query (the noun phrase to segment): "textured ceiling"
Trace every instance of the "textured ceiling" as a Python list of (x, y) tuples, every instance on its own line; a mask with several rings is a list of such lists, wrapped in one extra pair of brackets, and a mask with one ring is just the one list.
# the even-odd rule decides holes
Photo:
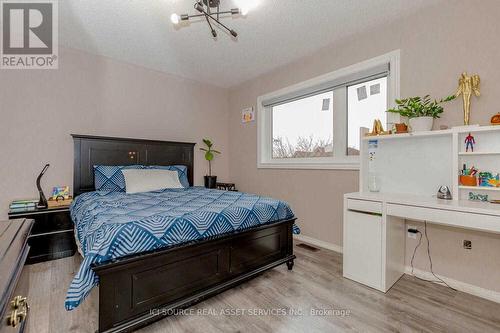
[(65, 0), (59, 2), (60, 45), (106, 56), (183, 77), (224, 87), (231, 87), (275, 68), (296, 60), (319, 49), (349, 36), (409, 14), (439, 0), (222, 0), (221, 10), (243, 5), (251, 9), (247, 17), (227, 18), (222, 21), (240, 33), (236, 42), (220, 31), (216, 41), (212, 38), (206, 22), (194, 22), (185, 27), (177, 28), (170, 23), (171, 13), (194, 13), (193, 0)]

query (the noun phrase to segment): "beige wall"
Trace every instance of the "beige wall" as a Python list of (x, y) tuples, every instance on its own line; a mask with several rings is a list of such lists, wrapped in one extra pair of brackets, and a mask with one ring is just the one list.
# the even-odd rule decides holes
[[(500, 57), (500, 26), (497, 15), (500, 11), (500, 0), (463, 1), (447, 1), (395, 23), (374, 29), (369, 33), (353, 36), (343, 42), (324, 49), (296, 62), (247, 82), (230, 91), (230, 169), (231, 179), (236, 182), (241, 190), (275, 196), (289, 201), (297, 216), (304, 235), (342, 246), (342, 194), (358, 190), (358, 172), (350, 171), (256, 169), (256, 123), (240, 124), (240, 109), (255, 105), (258, 96), (397, 49), (401, 49), (401, 96), (430, 94), (436, 97), (446, 96), (455, 91), (459, 73), (465, 70), (481, 74), (483, 95), (479, 101), (473, 101), (472, 123), (488, 124), (492, 114), (499, 111), (498, 98), (500, 91), (500, 68), (498, 64)], [(498, 280), (500, 276), (500, 236), (432, 226), (429, 230), (436, 272), (465, 282), (500, 291)], [(446, 113), (434, 126), (445, 124), (449, 126), (460, 125), (462, 118), (460, 102), (455, 100), (446, 109)], [(417, 267), (426, 269), (426, 253), (422, 250), (417, 257)], [(463, 250), (461, 244), (463, 239), (471, 239), (473, 244), (472, 252)], [(407, 244), (407, 256), (411, 255), (415, 243), (410, 240)]]
[[(214, 164), (215, 173), (223, 180), (228, 180), (228, 95), (227, 90), (199, 83), (101, 57), (73, 50), (61, 49), (59, 70), (0, 70), (0, 148), (2, 164), (0, 170), (0, 216), (5, 219), (9, 201), (13, 199), (37, 197), (35, 178), (45, 163), (52, 164), (43, 180), (45, 192), (49, 194), (53, 185), (73, 185), (73, 145), (70, 133), (195, 142), (200, 143), (202, 137), (211, 137), (223, 153)], [(195, 183), (202, 184), (202, 177), (207, 170), (202, 155), (196, 147), (195, 160)]]

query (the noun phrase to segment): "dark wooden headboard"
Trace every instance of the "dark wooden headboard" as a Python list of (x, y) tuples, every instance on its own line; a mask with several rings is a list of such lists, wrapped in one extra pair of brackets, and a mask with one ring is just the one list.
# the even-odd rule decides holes
[(188, 180), (191, 186), (193, 185), (194, 143), (149, 140), (81, 135), (72, 134), (74, 142), (74, 197), (82, 193), (95, 190), (93, 165), (132, 165), (136, 164), (147, 165), (185, 165), (187, 169)]

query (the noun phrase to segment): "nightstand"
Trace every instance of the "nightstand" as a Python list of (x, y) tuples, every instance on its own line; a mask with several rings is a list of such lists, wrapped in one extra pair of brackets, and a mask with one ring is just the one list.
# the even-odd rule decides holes
[(76, 245), (74, 237), (73, 223), (70, 216), (69, 207), (55, 207), (57, 208), (38, 209), (27, 212), (23, 212), (9, 213), (9, 219), (14, 219), (25, 218), (34, 220), (34, 224), (29, 237), (28, 242), (30, 249), (26, 263), (30, 264), (57, 259), (74, 255), (76, 249)]
[(216, 188), (220, 190), (233, 191), (237, 191), (237, 190), (234, 183), (225, 183), (219, 182), (217, 183), (216, 184)]

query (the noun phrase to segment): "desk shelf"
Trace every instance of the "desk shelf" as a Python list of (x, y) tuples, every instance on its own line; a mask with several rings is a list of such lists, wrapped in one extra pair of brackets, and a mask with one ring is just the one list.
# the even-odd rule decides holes
[[(360, 132), (360, 173), (359, 192), (369, 192), (369, 185), (370, 173), (374, 173), (380, 184), (381, 192), (390, 193), (411, 193), (421, 195), (434, 195), (438, 187), (444, 185), (450, 188), (454, 200), (468, 200), (468, 191), (486, 192), (494, 199), (500, 199), (500, 188), (486, 187), (471, 187), (461, 186), (458, 180), (464, 164), (469, 168), (473, 165), (482, 172), (488, 171), (496, 175), (500, 170), (500, 126), (476, 126), (458, 126), (451, 129), (381, 136), (364, 136), (370, 130), (363, 128)], [(464, 142), (466, 137), (470, 132), (476, 139), (475, 151), (466, 152)], [(375, 139), (377, 143), (369, 143)]]
[(488, 152), (459, 152), (458, 154), (461, 156), (472, 156), (489, 155), (500, 155), (500, 151), (492, 151)]
[(464, 186), (461, 185), (460, 184), (459, 189), (463, 190), (467, 190), (484, 191), (500, 191), (500, 187), (495, 187), (477, 186)]
[(361, 141), (378, 140), (383, 140), (402, 139), (409, 138), (428, 137), (447, 136), (451, 136), (454, 132), (450, 129), (445, 130), (438, 130), (430, 131), (414, 132), (395, 134), (384, 135), (370, 136), (366, 136), (363, 134), (369, 131), (366, 131), (362, 134)]

